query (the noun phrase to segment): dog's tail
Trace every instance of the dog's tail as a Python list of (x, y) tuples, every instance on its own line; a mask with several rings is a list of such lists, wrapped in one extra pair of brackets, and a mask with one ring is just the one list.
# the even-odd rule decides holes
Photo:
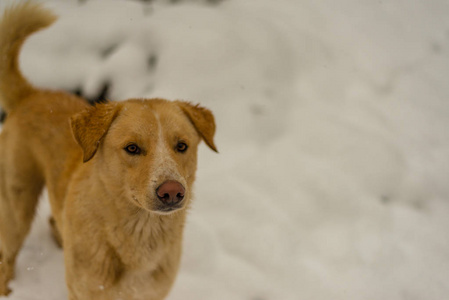
[(22, 75), (19, 69), (18, 57), (22, 44), (29, 35), (37, 31), (50, 25), (56, 20), (56, 16), (38, 4), (28, 1), (7, 8), (4, 12), (3, 17), (0, 21), (0, 104), (5, 111), (9, 112), (19, 105), (20, 101), (35, 91), (31, 85)]

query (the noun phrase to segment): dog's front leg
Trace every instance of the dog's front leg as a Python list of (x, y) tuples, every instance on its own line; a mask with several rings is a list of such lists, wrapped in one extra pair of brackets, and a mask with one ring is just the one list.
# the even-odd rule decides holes
[(66, 275), (66, 279), (68, 287), (70, 300), (102, 300), (119, 299), (119, 292), (116, 288), (123, 274), (124, 270), (123, 264), (114, 250), (107, 243), (99, 244), (89, 247), (85, 244), (78, 244), (65, 249)]
[(12, 279), (14, 275), (13, 272), (14, 267), (13, 263), (12, 266), (2, 259), (3, 257), (1, 251), (0, 253), (0, 296), (4, 296), (8, 295), (11, 291), (8, 286), (8, 282)]

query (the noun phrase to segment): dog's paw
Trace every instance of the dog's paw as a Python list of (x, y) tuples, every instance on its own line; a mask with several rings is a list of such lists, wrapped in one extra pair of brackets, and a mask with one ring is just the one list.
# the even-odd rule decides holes
[(8, 287), (8, 284), (10, 280), (11, 280), (13, 276), (13, 272), (8, 272), (5, 265), (2, 262), (2, 260), (0, 260), (0, 296), (6, 296), (10, 294), (12, 290)]
[(6, 286), (5, 287), (1, 286), (0, 287), (0, 296), (8, 296), (12, 291), (11, 289)]
[(12, 290), (8, 287), (8, 283), (9, 279), (7, 278), (5, 278), (5, 274), (1, 271), (1, 267), (0, 270), (0, 296), (6, 296), (10, 294)]

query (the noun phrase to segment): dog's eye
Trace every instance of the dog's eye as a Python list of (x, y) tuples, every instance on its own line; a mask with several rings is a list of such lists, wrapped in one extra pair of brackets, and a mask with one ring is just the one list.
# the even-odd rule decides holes
[(124, 149), (126, 152), (132, 155), (137, 155), (141, 153), (141, 149), (135, 144), (131, 144), (127, 146)]
[(178, 142), (178, 144), (176, 146), (176, 151), (181, 153), (185, 152), (188, 148), (188, 145), (184, 142)]

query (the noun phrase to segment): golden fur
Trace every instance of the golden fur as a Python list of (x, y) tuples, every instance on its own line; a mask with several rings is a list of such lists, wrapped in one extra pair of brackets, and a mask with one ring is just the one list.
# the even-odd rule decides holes
[[(208, 109), (185, 102), (156, 99), (135, 99), (116, 103), (112, 102), (91, 107), (83, 99), (63, 92), (42, 90), (32, 87), (23, 77), (18, 68), (18, 57), (21, 46), (28, 35), (51, 24), (56, 19), (50, 12), (31, 2), (24, 2), (6, 10), (0, 25), (0, 104), (8, 114), (0, 139), (0, 296), (9, 294), (8, 282), (13, 278), (15, 259), (30, 228), (40, 192), (47, 185), (52, 214), (50, 222), (56, 240), (63, 245), (66, 269), (66, 278), (70, 300), (160, 300), (165, 298), (175, 278), (180, 260), (183, 229), (187, 209), (192, 197), (192, 187), (195, 177), (198, 143), (203, 139), (211, 149), (216, 150), (213, 140), (215, 129), (214, 117)], [(156, 190), (166, 181), (176, 181), (185, 188), (184, 198), (178, 207), (167, 207), (157, 196)], [(140, 152), (133, 154), (126, 150), (129, 145), (138, 146)], [(177, 151), (180, 142), (189, 145), (185, 152)]]

